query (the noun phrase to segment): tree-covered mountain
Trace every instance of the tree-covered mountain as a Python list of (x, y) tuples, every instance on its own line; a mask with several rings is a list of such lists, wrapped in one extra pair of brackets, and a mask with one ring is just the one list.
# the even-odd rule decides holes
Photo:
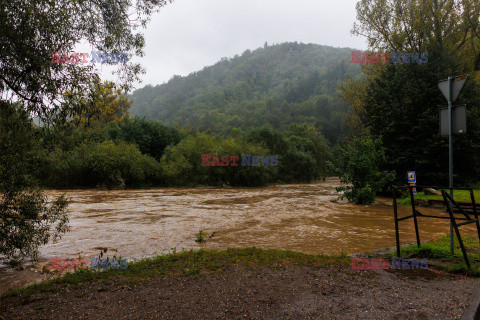
[(220, 62), (184, 77), (175, 76), (167, 83), (155, 87), (150, 85), (135, 91), (130, 96), (134, 101), (130, 111), (132, 115), (143, 117), (170, 125), (190, 126), (201, 131), (211, 130), (217, 133), (226, 135), (234, 128), (246, 129), (257, 128), (269, 123), (276, 129), (285, 130), (293, 123), (306, 124), (317, 127), (333, 144), (337, 142), (343, 129), (343, 117), (348, 108), (345, 103), (337, 99), (337, 87), (347, 76), (358, 77), (361, 71), (358, 64), (351, 64), (351, 49), (299, 43), (295, 42), (263, 47), (253, 51), (247, 50), (241, 55), (230, 59), (222, 58)]

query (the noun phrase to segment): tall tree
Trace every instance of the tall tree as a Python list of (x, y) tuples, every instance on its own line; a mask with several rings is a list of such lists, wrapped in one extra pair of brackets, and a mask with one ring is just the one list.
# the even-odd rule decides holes
[(107, 81), (102, 82), (97, 77), (91, 85), (91, 91), (82, 95), (69, 93), (65, 94), (66, 100), (64, 107), (66, 109), (75, 109), (75, 121), (82, 126), (90, 126), (94, 122), (104, 125), (110, 122), (117, 122), (129, 118), (129, 110), (132, 101), (126, 97), (122, 89), (116, 87), (115, 83)]
[(475, 0), (375, 0), (360, 0), (356, 6), (358, 23), (354, 23), (353, 34), (365, 36), (371, 49), (382, 49), (413, 52), (423, 52), (432, 47), (438, 47), (444, 50), (456, 51), (461, 50), (467, 53), (466, 67), (471, 70), (480, 70), (480, 2)]
[[(61, 196), (49, 208), (41, 191), (32, 189), (36, 184), (25, 174), (29, 169), (26, 159), (34, 137), (29, 134), (28, 116), (33, 112), (46, 119), (59, 111), (65, 104), (65, 93), (72, 93), (82, 97), (96, 86), (90, 86), (92, 79), (98, 78), (99, 71), (91, 65), (86, 66), (71, 59), (66, 63), (60, 63), (52, 56), (52, 52), (65, 52), (68, 56), (77, 44), (86, 43), (92, 45), (94, 51), (103, 51), (114, 55), (125, 51), (129, 55), (143, 55), (144, 39), (136, 28), (145, 26), (150, 14), (166, 4), (166, 0), (72, 0), (10, 0), (0, 2), (0, 68), (0, 178), (0, 253), (12, 257), (36, 256), (38, 246), (47, 243), (50, 237), (50, 227), (56, 224), (55, 236), (66, 231), (65, 199)], [(127, 90), (143, 71), (138, 63), (123, 64), (117, 69), (122, 87)], [(112, 60), (106, 59), (105, 63), (112, 64)], [(65, 111), (77, 111), (72, 108)], [(22, 111), (17, 108), (27, 109)]]
[[(448, 141), (439, 135), (439, 110), (447, 104), (437, 87), (437, 81), (446, 77), (450, 74), (461, 74), (463, 70), (456, 55), (435, 48), (427, 64), (389, 64), (377, 70), (378, 74), (369, 76), (363, 83), (364, 87), (348, 85), (344, 86), (344, 96), (352, 101), (356, 101), (354, 106), (356, 118), (363, 128), (367, 128), (376, 139), (381, 138), (384, 146), (387, 159), (384, 167), (389, 170), (396, 170), (397, 182), (404, 183), (406, 170), (414, 170), (418, 172), (422, 184), (446, 185), (448, 169)], [(456, 184), (477, 182), (480, 177), (480, 171), (470, 164), (480, 162), (480, 149), (477, 142), (480, 135), (479, 118), (480, 120), (480, 91), (476, 81), (470, 79), (466, 84), (457, 102), (467, 104), (468, 133), (455, 137), (455, 164)], [(362, 87), (361, 96), (356, 100), (354, 90)]]
[(37, 137), (27, 113), (17, 104), (12, 104), (0, 101), (0, 233), (0, 253), (13, 260), (20, 260), (27, 256), (37, 257), (39, 245), (46, 244), (51, 238), (55, 239), (68, 230), (67, 224), (68, 220), (65, 210), (67, 204), (64, 196), (60, 197), (49, 206), (46, 198), (39, 190), (34, 188), (32, 167), (36, 160), (34, 150)]
[[(166, 4), (167, 0), (128, 0), (10, 0), (0, 2), (0, 20), (2, 24), (0, 31), (0, 91), (2, 100), (23, 101), (31, 111), (35, 111), (44, 116), (61, 104), (65, 92), (75, 92), (89, 89), (88, 83), (99, 71), (94, 68), (92, 64), (72, 63), (52, 63), (52, 52), (65, 52), (69, 54), (80, 43), (90, 43), (94, 50), (115, 53), (125, 52), (131, 55), (143, 55), (144, 40), (143, 35), (137, 32), (138, 27), (146, 25), (150, 14)], [(121, 64), (117, 71), (122, 85), (128, 88), (144, 70), (138, 63)]]
[[(397, 182), (404, 183), (405, 170), (417, 170), (423, 184), (446, 184), (448, 157), (445, 139), (439, 136), (438, 128), (439, 109), (446, 104), (437, 87), (437, 81), (455, 74), (470, 73), (480, 69), (476, 62), (480, 57), (480, 6), (478, 1), (412, 0), (401, 1), (387, 0), (360, 0), (357, 5), (357, 20), (352, 33), (366, 36), (371, 49), (417, 52), (428, 52), (428, 63), (418, 64), (366, 64), (362, 66), (365, 77), (359, 80), (350, 80), (341, 85), (341, 98), (352, 106), (354, 111), (349, 120), (357, 133), (368, 127), (374, 139), (382, 139), (387, 159), (384, 165), (386, 169), (395, 170), (397, 175)], [(480, 102), (478, 98), (479, 87), (473, 76), (467, 83), (458, 102), (468, 103), (468, 134), (455, 137), (456, 154), (455, 163), (457, 182), (470, 183), (480, 179), (480, 172), (467, 163), (474, 163), (480, 159), (480, 151), (475, 142), (480, 134), (478, 124)]]

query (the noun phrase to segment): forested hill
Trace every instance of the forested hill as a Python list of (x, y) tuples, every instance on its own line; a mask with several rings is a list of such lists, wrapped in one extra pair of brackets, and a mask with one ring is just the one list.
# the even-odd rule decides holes
[(315, 126), (333, 143), (337, 142), (343, 126), (343, 116), (347, 109), (347, 105), (337, 99), (336, 88), (347, 76), (357, 77), (360, 73), (360, 65), (351, 63), (351, 48), (336, 48), (312, 44), (303, 44), (295, 42), (263, 47), (253, 51), (247, 50), (241, 55), (230, 59), (224, 58), (213, 66), (206, 67), (185, 77), (175, 76), (167, 83), (153, 87), (149, 85), (136, 91), (130, 96), (134, 101), (130, 111), (132, 115), (143, 117), (170, 125), (191, 126), (201, 131), (210, 130), (222, 134), (228, 134), (232, 128), (238, 127), (244, 130), (270, 123), (274, 128), (282, 130), (287, 129), (291, 123), (304, 123)]

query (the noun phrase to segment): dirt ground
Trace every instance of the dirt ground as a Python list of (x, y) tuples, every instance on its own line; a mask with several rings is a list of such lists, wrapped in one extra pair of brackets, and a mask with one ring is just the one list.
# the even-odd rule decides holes
[(468, 303), (470, 295), (477, 279), (450, 275), (430, 270), (394, 270), (368, 271), (361, 270), (317, 268), (296, 266), (286, 270), (265, 268), (249, 269), (234, 267), (229, 271), (177, 278), (162, 277), (133, 284), (91, 282), (81, 288), (71, 289), (66, 288), (59, 292), (36, 293), (29, 297), (11, 297), (0, 301), (0, 319), (282, 319), (455, 319), (461, 317)]

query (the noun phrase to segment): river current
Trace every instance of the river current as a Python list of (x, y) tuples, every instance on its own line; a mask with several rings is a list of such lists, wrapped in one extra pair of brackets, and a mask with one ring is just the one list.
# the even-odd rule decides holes
[[(220, 249), (231, 247), (251, 247), (285, 249), (315, 254), (322, 253), (355, 253), (395, 246), (395, 240), (392, 199), (378, 198), (374, 205), (355, 205), (342, 202), (332, 202), (340, 196), (335, 189), (339, 184), (338, 179), (328, 179), (323, 182), (303, 184), (269, 186), (264, 188), (171, 188), (136, 190), (71, 190), (61, 191), (51, 190), (45, 193), (52, 199), (64, 193), (70, 201), (68, 212), (71, 230), (56, 243), (50, 243), (40, 249), (40, 259), (45, 262), (53, 257), (70, 258), (79, 257), (93, 257), (106, 247), (108, 256), (116, 255), (131, 259), (145, 257), (170, 252), (173, 247), (177, 250), (205, 248)], [(17, 271), (0, 267), (0, 294), (8, 288), (27, 284), (40, 279), (42, 274), (31, 270)], [(449, 232), (448, 221), (420, 218), (419, 223), (422, 243)], [(416, 242), (412, 219), (400, 223), (402, 244)], [(194, 241), (201, 229), (206, 235), (207, 242), (201, 244)], [(399, 211), (401, 216), (410, 214), (412, 208), (400, 206)], [(475, 234), (473, 227), (462, 227), (462, 234)], [(441, 213), (436, 209), (422, 209), (424, 213)]]

